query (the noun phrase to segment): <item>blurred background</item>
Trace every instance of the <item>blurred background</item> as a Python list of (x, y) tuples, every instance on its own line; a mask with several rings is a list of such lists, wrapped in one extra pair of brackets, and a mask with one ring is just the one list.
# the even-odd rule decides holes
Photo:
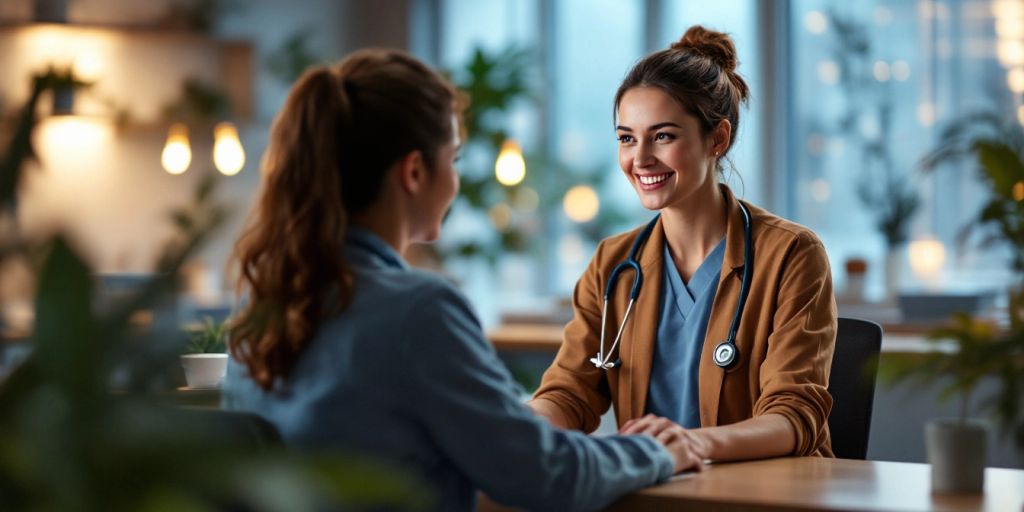
[[(178, 325), (228, 316), (235, 304), (229, 254), (261, 187), (260, 164), (270, 125), (295, 78), (309, 65), (332, 62), (357, 48), (379, 46), (405, 49), (444, 72), (472, 95), (469, 141), (460, 164), (463, 185), (438, 244), (414, 249), (409, 259), (452, 277), (472, 301), (489, 333), (524, 324), (558, 326), (572, 313), (564, 305), (600, 238), (638, 226), (649, 218), (618, 168), (612, 116), (613, 94), (632, 62), (677, 40), (694, 23), (729, 32), (738, 46), (741, 73), (752, 87), (752, 98), (727, 165), (726, 180), (738, 196), (815, 230), (829, 253), (841, 314), (875, 319), (886, 327), (885, 348), (916, 350), (925, 332), (961, 309), (1006, 326), (1007, 284), (1020, 284), (1022, 227), (982, 215), (995, 196), (1024, 203), (1024, 175), (983, 176), (971, 151), (973, 136), (1018, 137), (1024, 120), (1024, 2), (1013, 0), (721, 0), (710, 2), (675, 0), (156, 0), (3, 0), (0, 6), (0, 138), (6, 143), (36, 74), (48, 69), (88, 84), (44, 95), (33, 140), (37, 160), (28, 164), (10, 221), (28, 240), (45, 240), (59, 230), (70, 237), (98, 278), (110, 289), (155, 272), (166, 241), (176, 227), (170, 211), (189, 201), (199, 183), (212, 179), (227, 220), (186, 264), (171, 314)], [(31, 262), (9, 257), (0, 274), (5, 366), (14, 365), (20, 341), (30, 337), (36, 283)], [(880, 434), (889, 444), (873, 450), (891, 460), (921, 460), (921, 449), (905, 447), (904, 436)], [(551, 357), (549, 352), (532, 362), (504, 354), (527, 386)], [(878, 398), (894, 412), (913, 394)], [(880, 429), (895, 429), (901, 418), (888, 415)], [(928, 400), (916, 414), (937, 415)], [(1020, 465), (1012, 450), (999, 463)]]
[[(642, 55), (669, 45), (696, 22), (731, 33), (738, 45), (741, 72), (752, 86), (752, 102), (743, 119), (726, 178), (739, 196), (812, 228), (826, 242), (838, 291), (850, 299), (874, 302), (919, 289), (972, 292), (996, 289), (1010, 274), (1007, 248), (956, 244), (957, 234), (987, 200), (969, 162), (941, 162), (933, 173), (922, 172), (922, 159), (940, 147), (942, 130), (971, 113), (995, 112), (1016, 123), (1024, 81), (1024, 52), (1020, 45), (1021, 20), (998, 24), (998, 9), (1021, 9), (1018, 3), (985, 0), (828, 2), (823, 0), (690, 2), (665, 0), (419, 0), (374, 2), (309, 0), (286, 4), (269, 1), (7, 0), (0, 5), (0, 108), (9, 120), (28, 92), (30, 74), (50, 66), (67, 69), (92, 86), (64, 96), (35, 134), (39, 169), (29, 172), (18, 200), (18, 222), (25, 234), (40, 236), (61, 226), (74, 235), (98, 272), (115, 274), (151, 272), (168, 224), (162, 221), (170, 207), (183, 201), (203, 175), (215, 174), (231, 218), (189, 267), (189, 298), (205, 306), (230, 306), (228, 257), (260, 184), (259, 163), (271, 121), (294, 78), (309, 64), (333, 61), (362, 46), (402, 47), (444, 71), (474, 95), (471, 142), (462, 161), (463, 188), (438, 245), (412, 258), (441, 269), (462, 284), (488, 326), (499, 324), (504, 312), (542, 308), (569, 294), (599, 238), (631, 228), (648, 218), (618, 170), (611, 112), (613, 94), (628, 67)], [(15, 299), (32, 295), (4, 269), (5, 319), (16, 324), (29, 314)], [(495, 169), (503, 147), (509, 156)]]

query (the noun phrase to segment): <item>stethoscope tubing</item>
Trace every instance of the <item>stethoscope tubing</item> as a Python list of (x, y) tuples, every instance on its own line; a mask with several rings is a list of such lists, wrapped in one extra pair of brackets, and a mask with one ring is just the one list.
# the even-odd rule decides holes
[[(589, 361), (601, 370), (608, 370), (621, 365), (621, 359), (610, 361), (620, 343), (622, 334), (643, 284), (643, 276), (637, 258), (638, 252), (646, 242), (660, 217), (660, 213), (650, 221), (634, 241), (626, 260), (616, 265), (610, 275), (604, 291), (602, 308), (599, 353)], [(735, 343), (739, 325), (748, 295), (753, 275), (752, 264), (753, 259), (751, 217), (746, 207), (739, 201), (739, 207), (743, 216), (744, 226), (744, 260), (740, 295), (726, 340), (720, 343), (713, 352), (713, 359), (716, 365), (727, 371), (738, 363), (739, 353)], [(630, 292), (630, 299), (610, 349), (605, 353), (605, 346), (608, 304), (619, 277), (625, 270), (633, 270), (634, 277)]]

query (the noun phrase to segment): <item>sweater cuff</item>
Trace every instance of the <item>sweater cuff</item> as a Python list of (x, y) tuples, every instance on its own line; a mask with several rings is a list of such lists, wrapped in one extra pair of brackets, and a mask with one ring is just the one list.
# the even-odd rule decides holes
[(646, 434), (642, 435), (634, 436), (639, 442), (646, 444), (648, 453), (650, 453), (656, 467), (656, 478), (655, 483), (660, 483), (666, 481), (674, 474), (675, 462), (671, 453), (660, 443), (651, 436)]

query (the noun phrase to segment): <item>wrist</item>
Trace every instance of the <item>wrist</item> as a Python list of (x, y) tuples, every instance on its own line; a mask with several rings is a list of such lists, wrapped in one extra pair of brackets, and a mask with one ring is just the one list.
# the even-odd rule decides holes
[(716, 427), (710, 427), (706, 428), (699, 428), (692, 431), (697, 442), (698, 455), (705, 460), (713, 460), (720, 459), (722, 451), (721, 449), (723, 442), (721, 438), (721, 431)]

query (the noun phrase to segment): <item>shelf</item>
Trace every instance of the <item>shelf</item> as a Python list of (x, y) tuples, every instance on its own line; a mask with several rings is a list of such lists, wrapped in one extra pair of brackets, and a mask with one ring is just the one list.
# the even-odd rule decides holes
[(0, 76), (0, 93), (4, 100), (4, 108), (9, 110), (20, 104), (28, 97), (31, 75), (45, 69), (46, 65), (72, 66), (83, 79), (94, 82), (88, 94), (79, 94), (76, 100), (75, 113), (115, 116), (115, 109), (126, 109), (136, 124), (161, 123), (164, 107), (180, 98), (183, 84), (190, 78), (216, 87), (225, 93), (231, 104), (231, 120), (244, 123), (252, 118), (254, 61), (252, 44), (246, 41), (216, 38), (207, 34), (151, 28), (39, 23), (0, 24), (0, 58), (5, 64), (5, 73)]

